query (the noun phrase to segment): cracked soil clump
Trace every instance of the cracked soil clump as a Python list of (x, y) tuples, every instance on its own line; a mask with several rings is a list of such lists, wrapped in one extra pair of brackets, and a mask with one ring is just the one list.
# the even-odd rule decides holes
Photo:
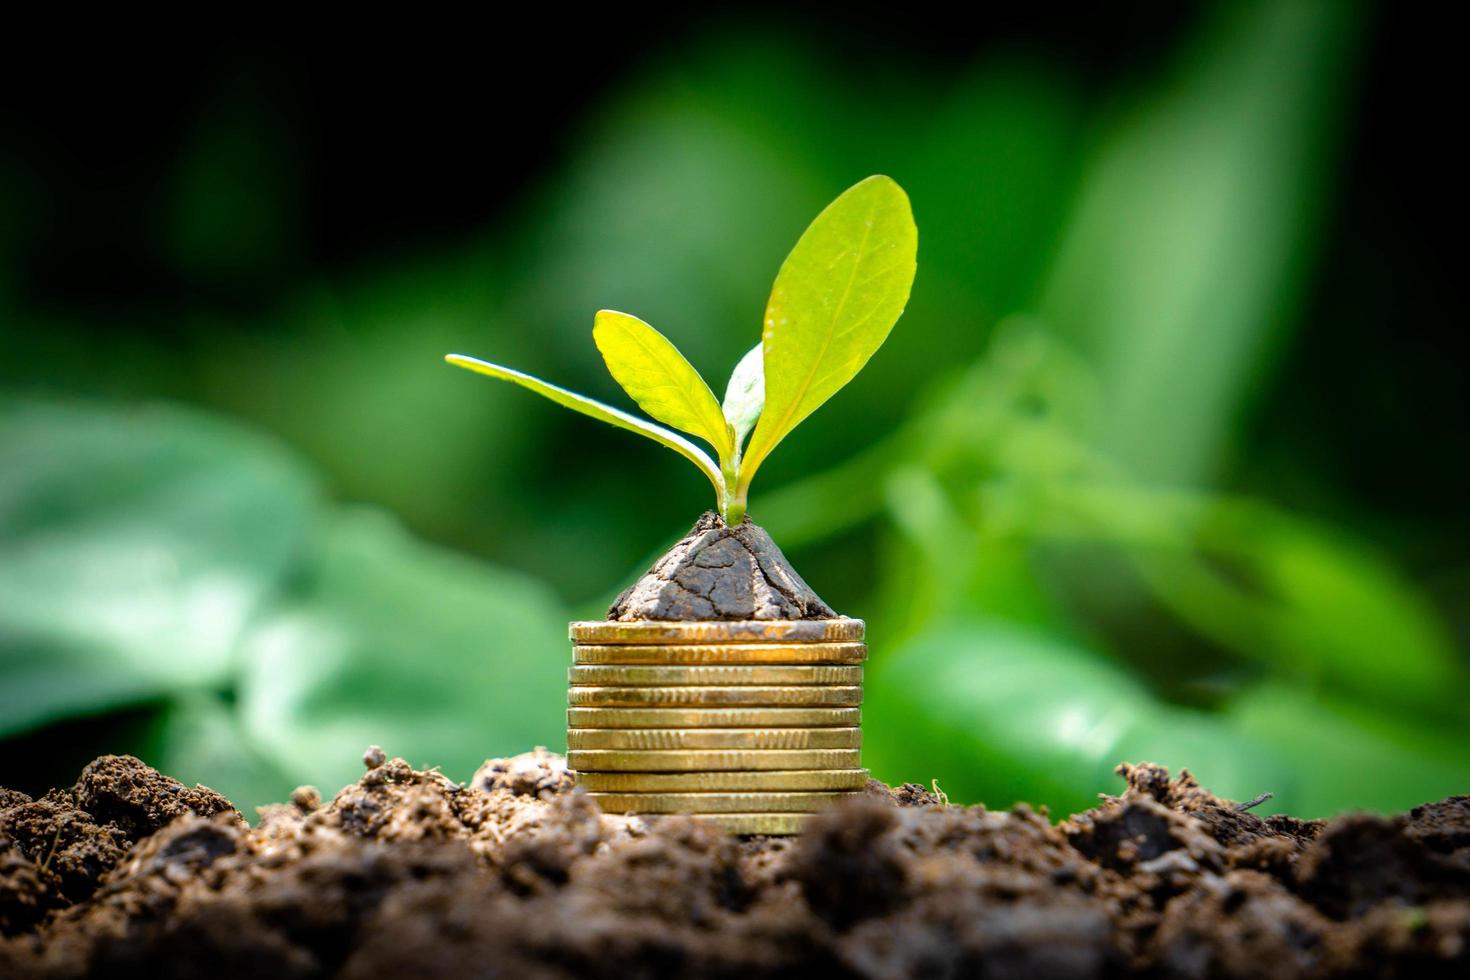
[(214, 793), (187, 788), (124, 756), (99, 759), (75, 788), (35, 799), (0, 789), (0, 976), (62, 978), (91, 976), (348, 978), (489, 976), (540, 977), (1212, 977), (1463, 976), (1470, 970), (1470, 797), (1456, 797), (1391, 818), (1352, 816), (1328, 822), (1262, 818), (1154, 765), (1122, 766), (1127, 790), (1058, 825), (1023, 805), (1009, 812), (948, 805), (922, 787), (877, 785), (822, 813), (801, 837), (737, 839), (693, 818), (607, 815), (572, 785), (562, 757), (543, 751), (487, 762), (467, 786), (370, 749), (364, 776), (328, 803), (305, 786), (250, 827)]
[(132, 756), (102, 756), (86, 766), (73, 788), (52, 790), (37, 800), (18, 792), (0, 789), (0, 935), (13, 934), (32, 927), (54, 910), (88, 900), (98, 888), (103, 876), (118, 865), (131, 847), (183, 815), (223, 816), (243, 826), (243, 820), (223, 796), (199, 785), (192, 788), (160, 774)]
[(765, 530), (747, 519), (732, 529), (713, 510), (702, 515), (691, 530), (613, 603), (606, 617), (619, 621), (793, 620), (837, 618), (836, 614), (801, 578)]

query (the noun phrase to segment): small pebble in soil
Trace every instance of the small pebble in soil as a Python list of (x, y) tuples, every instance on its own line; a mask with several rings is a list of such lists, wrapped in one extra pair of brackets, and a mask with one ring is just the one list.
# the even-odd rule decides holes
[(321, 806), (322, 800), (321, 794), (315, 786), (304, 785), (296, 788), (292, 793), (290, 798), (292, 804), (305, 813), (313, 812)]

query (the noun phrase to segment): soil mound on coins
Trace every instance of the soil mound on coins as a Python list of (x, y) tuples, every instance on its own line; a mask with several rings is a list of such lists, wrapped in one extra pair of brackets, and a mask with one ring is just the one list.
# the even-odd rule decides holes
[(692, 529), (611, 605), (607, 619), (621, 621), (793, 620), (834, 618), (838, 615), (804, 582), (766, 531), (747, 518), (732, 529), (712, 510), (701, 516)]
[(572, 784), (561, 756), (539, 752), (487, 763), (467, 786), (370, 750), (366, 775), (326, 805), (307, 787), (250, 826), (214, 792), (184, 787), (129, 758), (106, 757), (89, 766), (75, 788), (34, 799), (0, 790), (0, 977), (343, 977), (1120, 976), (1191, 977), (1464, 976), (1470, 963), (1470, 797), (1454, 797), (1390, 819), (1361, 815), (1321, 823), (1256, 815), (1154, 765), (1122, 766), (1125, 792), (1059, 825), (1022, 805), (1007, 813), (948, 805), (918, 786), (878, 785), (823, 814), (801, 838), (740, 840), (686, 816), (646, 821), (604, 814)]

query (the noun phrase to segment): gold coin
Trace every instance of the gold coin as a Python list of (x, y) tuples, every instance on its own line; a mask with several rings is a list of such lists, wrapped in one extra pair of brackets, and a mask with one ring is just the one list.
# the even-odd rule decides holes
[(579, 644), (574, 646), (574, 660), (579, 664), (857, 664), (867, 660), (867, 646), (860, 642), (790, 644), (762, 643), (689, 645), (601, 645)]
[(568, 729), (567, 744), (569, 749), (796, 749), (855, 748), (861, 746), (861, 728), (722, 729)]
[(568, 634), (573, 642), (596, 644), (695, 644), (722, 643), (825, 643), (862, 641), (865, 622), (856, 619), (838, 618), (829, 620), (712, 622), (665, 622), (649, 621), (627, 622), (608, 621), (572, 622)]
[(802, 686), (691, 686), (669, 687), (611, 686), (568, 688), (568, 703), (572, 706), (794, 706), (848, 706), (861, 704), (863, 690), (858, 686), (806, 685)]
[(758, 813), (732, 814), (696, 814), (699, 818), (721, 826), (727, 833), (746, 836), (764, 835), (769, 836), (786, 836), (799, 834), (811, 818), (811, 814), (795, 813)]
[(861, 711), (858, 707), (731, 707), (727, 708), (673, 707), (662, 708), (616, 707), (570, 707), (567, 712), (568, 728), (719, 728), (853, 727), (860, 725)]
[(786, 770), (731, 772), (678, 772), (656, 773), (632, 772), (578, 772), (575, 783), (590, 792), (631, 793), (816, 791), (860, 790), (868, 783), (869, 773), (865, 768), (825, 770)]
[(567, 757), (568, 766), (576, 771), (688, 772), (857, 768), (860, 764), (860, 749), (808, 749), (800, 750), (740, 749), (736, 750), (569, 750)]
[(569, 668), (568, 679), (570, 684), (580, 686), (701, 686), (808, 685), (861, 684), (863, 677), (863, 667), (859, 666), (807, 665), (744, 665), (740, 666), (664, 665), (578, 665)]
[(811, 812), (822, 809), (852, 794), (845, 792), (723, 793), (701, 792), (697, 793), (588, 793), (603, 811), (610, 814), (725, 813), (776, 813)]

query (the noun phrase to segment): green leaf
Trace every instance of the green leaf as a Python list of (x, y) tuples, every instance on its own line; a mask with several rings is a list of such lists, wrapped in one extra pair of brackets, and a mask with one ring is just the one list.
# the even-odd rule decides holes
[(416, 541), (383, 512), (349, 511), (327, 528), (304, 595), (261, 623), (248, 639), (238, 697), (243, 729), (251, 744), (292, 781), (316, 784), (327, 795), (361, 774), (360, 753), (373, 742), (419, 766), (438, 765), (455, 778), (466, 779), (486, 757), (523, 751), (537, 744), (563, 746), (567, 616), (550, 590), (538, 582)]
[(317, 504), (316, 487), (293, 459), (274, 443), (201, 415), (162, 405), (126, 410), (0, 400), (0, 676), (0, 733), (18, 732), (56, 720), (228, 682), (244, 630), (299, 562)]
[(693, 462), (710, 480), (718, 496), (723, 497), (724, 481), (719, 467), (703, 450), (674, 432), (602, 403), (548, 383), (527, 374), (465, 355), (450, 354), (445, 357), (447, 362), (481, 374), (515, 383), (575, 411), (623, 429), (643, 435), (673, 450)]
[(595, 316), (593, 338), (611, 374), (637, 404), (655, 419), (704, 439), (714, 447), (720, 459), (729, 458), (731, 451), (731, 436), (720, 406), (704, 379), (671, 342), (648, 324), (631, 315), (602, 309)]
[(760, 417), (764, 404), (764, 376), (763, 345), (757, 344), (739, 361), (728, 382), (722, 409), (725, 418), (733, 431), (733, 447), (737, 455), (745, 439)]
[(916, 267), (917, 233), (906, 193), (887, 176), (872, 176), (845, 191), (813, 221), (781, 267), (767, 306), (763, 331), (765, 408), (751, 438), (739, 484), (743, 492), (768, 454), (798, 424), (849, 382), (883, 343), (907, 302)]

